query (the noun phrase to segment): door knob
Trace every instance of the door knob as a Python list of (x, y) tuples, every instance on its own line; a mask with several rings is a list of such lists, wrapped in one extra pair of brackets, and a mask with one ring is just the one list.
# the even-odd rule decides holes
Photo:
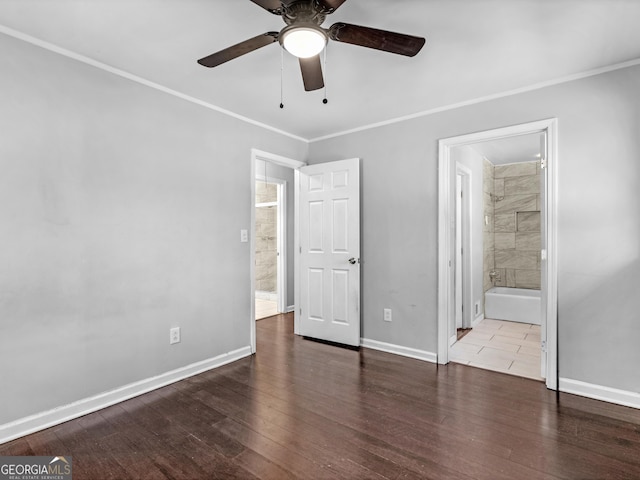
[(359, 261), (357, 260), (353, 257), (349, 259), (348, 262), (353, 265), (354, 264), (355, 264)]

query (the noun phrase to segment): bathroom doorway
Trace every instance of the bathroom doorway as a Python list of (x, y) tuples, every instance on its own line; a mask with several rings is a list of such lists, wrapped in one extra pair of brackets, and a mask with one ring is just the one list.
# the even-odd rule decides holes
[(280, 179), (269, 179), (262, 175), (257, 175), (255, 187), (255, 316), (256, 320), (273, 316), (283, 311), (283, 299), (284, 289), (281, 285), (284, 270), (283, 262), (285, 253), (283, 243), (283, 226), (287, 224), (283, 207), (285, 181)]
[[(556, 292), (555, 243), (555, 120), (550, 120), (447, 139), (440, 142), (439, 315), (438, 362), (454, 361), (545, 381), (549, 388), (556, 388), (557, 323), (555, 305)], [(468, 199), (459, 196), (461, 167), (467, 170), (470, 182)], [(471, 331), (459, 322), (461, 298), (470, 317)], [(458, 250), (461, 238), (466, 236), (471, 239), (461, 255)], [(468, 222), (469, 233), (465, 234), (463, 223)], [(465, 328), (465, 335), (459, 335), (459, 327)]]

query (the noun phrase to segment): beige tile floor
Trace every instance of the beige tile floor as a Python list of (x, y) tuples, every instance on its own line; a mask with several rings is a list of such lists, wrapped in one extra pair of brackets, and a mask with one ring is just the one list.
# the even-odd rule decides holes
[(256, 298), (255, 303), (255, 316), (256, 320), (264, 318), (275, 315), (279, 313), (277, 309), (277, 302)]
[(481, 368), (538, 380), (544, 380), (540, 375), (540, 326), (521, 323), (489, 319), (484, 319), (460, 340), (450, 347), (449, 355), (451, 361)]

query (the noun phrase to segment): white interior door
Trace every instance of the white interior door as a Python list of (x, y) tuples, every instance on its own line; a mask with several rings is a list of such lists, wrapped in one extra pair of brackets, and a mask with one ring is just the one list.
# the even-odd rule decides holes
[(358, 347), (360, 343), (360, 193), (359, 158), (302, 167), (299, 171), (299, 294), (299, 307), (296, 312), (299, 317), (299, 335)]

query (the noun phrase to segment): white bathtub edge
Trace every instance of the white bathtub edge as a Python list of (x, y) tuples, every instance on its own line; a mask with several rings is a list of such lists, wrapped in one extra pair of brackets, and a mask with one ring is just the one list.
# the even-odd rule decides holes
[[(484, 294), (485, 314), (486, 318), (538, 325), (541, 325), (541, 291), (532, 289), (524, 289), (505, 287), (493, 287)], [(538, 294), (532, 295), (533, 292)]]

